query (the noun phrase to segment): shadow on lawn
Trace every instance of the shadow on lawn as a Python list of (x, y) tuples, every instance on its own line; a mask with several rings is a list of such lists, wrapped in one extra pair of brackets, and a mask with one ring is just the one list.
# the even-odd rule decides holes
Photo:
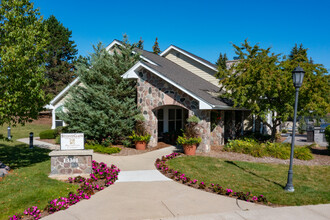
[(272, 183), (281, 187), (284, 189), (286, 187), (281, 184), (271, 180), (264, 178), (266, 177), (260, 176), (259, 175), (244, 168), (239, 166), (239, 165), (232, 161), (226, 161), (228, 160), (224, 161), (229, 164), (233, 165), (242, 170), (245, 172), (246, 172), (254, 176), (262, 179), (268, 182)]
[(4, 144), (6, 143), (1, 143), (0, 146), (0, 161), (7, 165), (12, 169), (21, 168), (19, 167), (24, 167), (48, 160), (49, 159), (49, 155), (47, 154), (51, 151), (47, 149), (37, 148), (29, 149), (29, 146), (25, 144), (19, 144), (12, 146)]

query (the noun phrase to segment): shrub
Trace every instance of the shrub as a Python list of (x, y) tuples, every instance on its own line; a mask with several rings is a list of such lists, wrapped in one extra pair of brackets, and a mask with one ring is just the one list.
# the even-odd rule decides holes
[(56, 135), (56, 130), (49, 129), (44, 131), (43, 131), (39, 133), (40, 140), (41, 139), (55, 139)]
[(180, 145), (193, 145), (198, 144), (200, 143), (202, 139), (199, 137), (195, 137), (187, 138), (184, 133), (183, 136), (179, 136), (177, 139), (177, 143)]
[(285, 134), (288, 132), (286, 129), (282, 129), (281, 131), (284, 135)]
[(310, 149), (307, 147), (295, 147), (294, 150), (294, 157), (301, 160), (312, 160), (313, 158), (313, 156)]
[(265, 149), (268, 156), (277, 158), (282, 159), (289, 159), (290, 157), (290, 144), (274, 143), (267, 143)]
[(150, 141), (151, 135), (149, 134), (143, 135), (139, 135), (137, 134), (133, 131), (131, 136), (129, 136), (130, 140), (131, 138), (133, 142), (144, 141), (147, 143)]
[(55, 144), (60, 144), (60, 136), (56, 136), (55, 140)]
[(132, 143), (131, 142), (130, 140), (123, 140), (122, 143), (124, 147), (130, 147)]
[(93, 145), (85, 144), (85, 148), (88, 149), (92, 149), (96, 152), (107, 154), (119, 153), (121, 150), (120, 148), (116, 147), (104, 147), (104, 146), (99, 144)]
[(113, 141), (113, 140), (109, 135), (106, 139), (105, 137), (101, 142), (101, 145), (105, 147), (108, 147), (112, 145)]
[(325, 132), (325, 136), (326, 140), (328, 143), (328, 150), (330, 154), (330, 125), (326, 127)]
[[(246, 138), (242, 140), (237, 139), (229, 141), (229, 143), (224, 146), (224, 150), (234, 152), (247, 154), (251, 155), (255, 157), (260, 157), (267, 156), (282, 159), (289, 159), (290, 157), (291, 148), (289, 143), (269, 143), (271, 142), (263, 143), (259, 143), (255, 140)], [(305, 160), (309, 160), (314, 159), (310, 149), (307, 147), (295, 147), (294, 154), (294, 158)]]

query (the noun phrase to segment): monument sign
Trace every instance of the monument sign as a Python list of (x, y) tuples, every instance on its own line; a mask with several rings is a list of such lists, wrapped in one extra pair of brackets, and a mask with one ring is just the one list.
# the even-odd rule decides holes
[(61, 149), (59, 150), (83, 150), (84, 148), (84, 133), (62, 133), (61, 136)]

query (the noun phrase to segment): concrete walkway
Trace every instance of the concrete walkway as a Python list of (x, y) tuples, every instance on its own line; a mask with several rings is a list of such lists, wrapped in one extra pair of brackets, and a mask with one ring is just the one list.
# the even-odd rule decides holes
[(317, 220), (330, 219), (330, 205), (273, 208), (266, 206), (250, 203), (224, 196), (209, 193), (186, 186), (171, 180), (161, 174), (155, 169), (154, 165), (155, 159), (164, 155), (169, 154), (176, 150), (175, 146), (158, 150), (142, 154), (131, 156), (111, 156), (94, 153), (94, 159), (100, 162), (104, 162), (108, 164), (114, 164), (120, 168), (119, 180), (113, 185), (94, 195), (88, 200), (84, 200), (66, 210), (55, 213), (44, 218), (46, 220), (68, 220), (77, 219), (81, 220), (100, 219), (168, 219), (258, 219), (310, 219)]
[[(34, 137), (33, 140), (33, 146), (41, 148), (44, 148), (52, 150), (59, 150), (59, 146), (57, 145), (52, 144), (42, 141), (38, 140), (41, 138), (37, 137)], [(22, 139), (17, 139), (17, 141), (27, 144), (29, 144), (29, 138), (20, 138)]]

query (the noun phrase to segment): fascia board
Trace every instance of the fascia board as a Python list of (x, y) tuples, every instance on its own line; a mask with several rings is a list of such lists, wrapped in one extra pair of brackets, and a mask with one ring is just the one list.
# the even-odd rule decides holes
[(192, 59), (198, 62), (211, 69), (215, 71), (218, 71), (217, 68), (214, 67), (209, 65), (206, 63), (194, 57), (189, 54), (187, 54), (187, 53), (172, 45), (169, 47), (164, 51), (160, 54), (160, 56), (164, 56), (166, 54), (172, 49), (176, 50), (177, 51), (178, 51), (186, 56), (187, 56)]
[(116, 40), (113, 40), (106, 48), (107, 52), (108, 51), (115, 45), (119, 45), (122, 46), (124, 45)]
[(78, 80), (79, 82), (79, 77), (78, 77), (73, 81), (58, 94), (55, 98), (50, 101), (49, 105), (54, 106), (54, 102), (55, 103), (67, 93), (70, 88), (76, 84), (77, 84)]

